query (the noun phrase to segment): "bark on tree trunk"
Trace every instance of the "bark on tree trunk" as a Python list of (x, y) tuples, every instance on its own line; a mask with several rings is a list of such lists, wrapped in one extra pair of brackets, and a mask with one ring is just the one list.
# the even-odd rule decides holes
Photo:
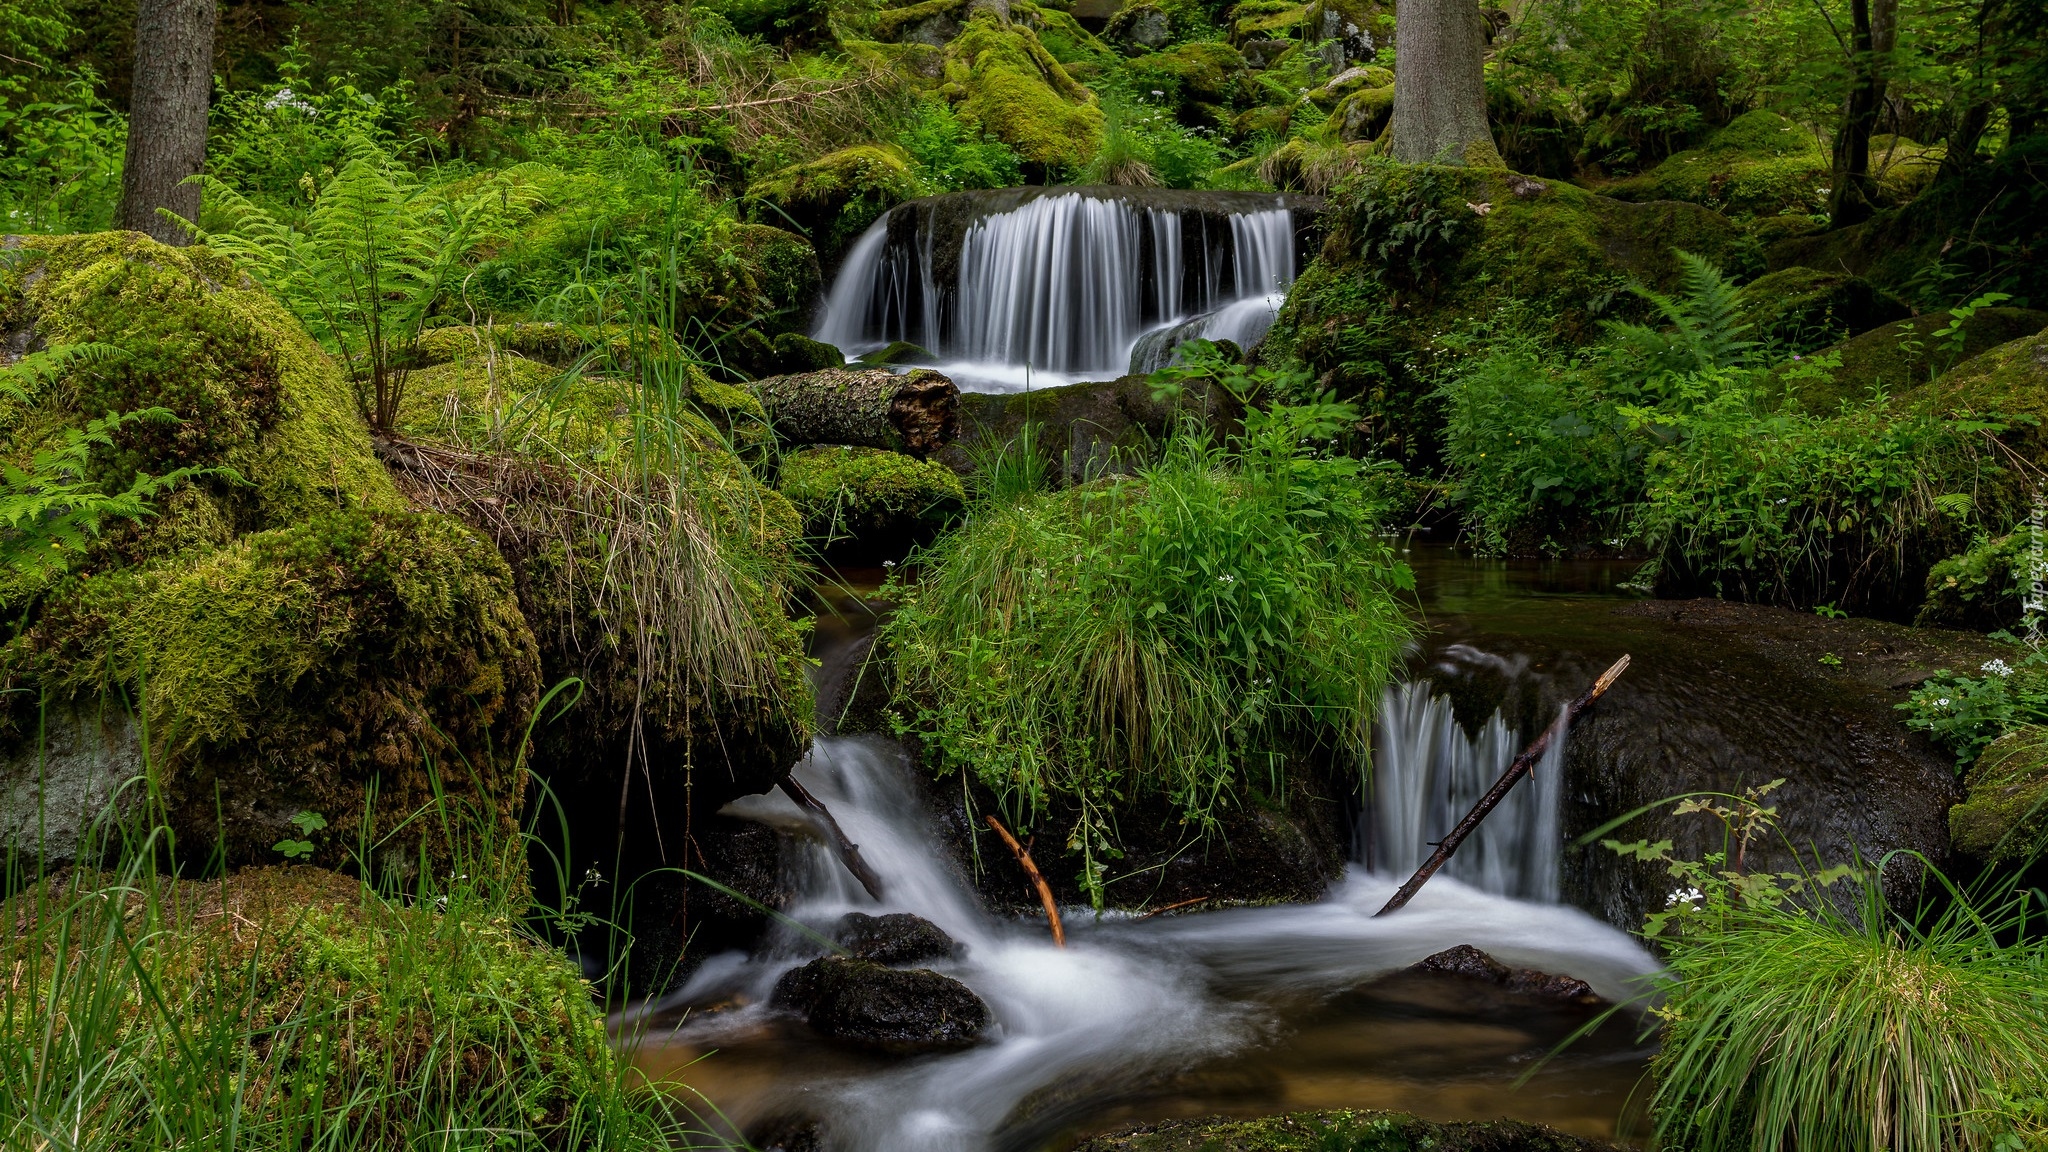
[(842, 444), (890, 449), (922, 458), (938, 451), (955, 438), (958, 432), (958, 389), (945, 375), (925, 368), (898, 376), (886, 370), (828, 369), (806, 373), (766, 378), (751, 385), (763, 403), (776, 434), (788, 443)]
[(1482, 167), (1505, 167), (1488, 128), (1482, 67), (1487, 25), (1475, 0), (1396, 0), (1395, 91), (1391, 126), (1393, 158), (1404, 163), (1444, 163)]
[(119, 226), (142, 232), (169, 245), (189, 244), (187, 231), (159, 213), (160, 208), (196, 223), (201, 205), (201, 188), (184, 182), (200, 173), (204, 163), (216, 15), (216, 0), (141, 0), (137, 10), (133, 80)]
[(1889, 57), (1896, 43), (1897, 0), (1851, 0), (1853, 85), (1845, 102), (1843, 117), (1834, 145), (1830, 214), (1833, 227), (1853, 225), (1869, 218), (1875, 211), (1875, 183), (1869, 175), (1869, 141), (1883, 107), (1888, 85)]

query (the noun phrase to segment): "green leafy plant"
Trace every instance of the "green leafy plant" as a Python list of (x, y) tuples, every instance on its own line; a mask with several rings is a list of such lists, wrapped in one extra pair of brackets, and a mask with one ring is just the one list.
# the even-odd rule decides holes
[(280, 840), (272, 849), (279, 852), (289, 859), (301, 859), (311, 856), (316, 846), (309, 838), (327, 827), (327, 821), (321, 813), (302, 810), (289, 819), (300, 831), (302, 838)]
[(1639, 360), (1637, 383), (1642, 385), (1659, 377), (1741, 367), (1747, 363), (1758, 343), (1743, 338), (1753, 326), (1740, 320), (1740, 289), (1706, 258), (1682, 251), (1675, 252), (1683, 271), (1682, 294), (1673, 298), (1636, 284), (1631, 290), (1650, 303), (1668, 327), (1656, 328), (1645, 324), (1610, 320), (1604, 325), (1621, 348)]
[(1979, 309), (1998, 305), (2013, 298), (2009, 293), (1992, 292), (1981, 295), (1964, 304), (1948, 309), (1949, 319), (1947, 324), (1931, 333), (1932, 338), (1944, 343), (1952, 360), (1960, 357), (1966, 349), (1967, 341), (1966, 325)]
[(1972, 676), (1941, 670), (1921, 684), (1899, 708), (1906, 713), (1907, 727), (1928, 733), (1931, 739), (1955, 752), (1959, 769), (1973, 762), (1980, 752), (2000, 736), (2028, 724), (2048, 723), (2048, 653), (2023, 647), (2024, 655), (1987, 661), (1979, 669), (1982, 675)]
[(227, 222), (223, 230), (199, 232), (210, 245), (232, 256), (297, 312), (317, 338), (342, 357), (355, 384), (359, 406), (374, 429), (387, 430), (393, 426), (424, 333), (461, 282), (476, 251), (510, 221), (530, 212), (536, 198), (515, 170), (493, 173), (459, 188), (435, 187), (423, 182), (376, 143), (360, 136), (349, 143), (347, 162), (317, 190), (303, 227), (290, 226), (218, 179), (208, 179), (209, 213)]
[(2048, 1081), (2048, 1008), (2037, 993), (2045, 956), (2030, 893), (1990, 902), (1955, 892), (1946, 909), (1920, 922), (1891, 910), (1879, 878), (1883, 863), (1763, 872), (1746, 863), (1762, 838), (1783, 839), (1767, 796), (1782, 780), (1735, 795), (1705, 794), (1682, 799), (1674, 812), (1705, 814), (1722, 824), (1724, 848), (1692, 860), (1676, 857), (1670, 841), (1604, 844), (1622, 855), (1663, 867), (1678, 886), (1643, 930), (1663, 946), (1668, 969), (1659, 982), (1663, 1000), (1650, 1011), (1662, 1034), (1652, 1104), (1659, 1141), (1666, 1146), (1729, 1149), (1831, 1148), (1854, 1152), (1915, 1152), (2024, 1146), (2042, 1133), (2016, 1102)]

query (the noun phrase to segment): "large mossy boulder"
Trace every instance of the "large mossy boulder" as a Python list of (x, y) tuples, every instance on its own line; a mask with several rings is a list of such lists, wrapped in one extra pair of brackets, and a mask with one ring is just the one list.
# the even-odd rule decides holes
[(1105, 122), (1094, 93), (1074, 79), (1027, 26), (1003, 22), (985, 13), (975, 15), (947, 49), (942, 93), (954, 101), (960, 118), (1011, 146), (1023, 161), (1044, 173), (1072, 170), (1088, 163), (1100, 148)]
[[(1984, 354), (2004, 350), (2048, 327), (2048, 312), (2017, 308), (1982, 308), (1959, 320), (1944, 311), (1885, 324), (1813, 355), (1811, 365), (1802, 360), (1778, 369), (1775, 377), (1786, 385), (1794, 399), (1809, 411), (1829, 411), (1844, 401), (1865, 400), (1881, 393), (1897, 397), (1910, 392), (1924, 399), (1928, 393), (1915, 391), (1955, 369), (1970, 369), (1943, 383), (1944, 403), (1970, 406), (1972, 411), (2016, 414), (2041, 411), (2031, 360), (2006, 356), (1980, 364), (1970, 363)], [(1954, 333), (1935, 335), (1953, 326)]]
[(793, 165), (758, 179), (747, 188), (746, 200), (764, 205), (758, 212), (802, 227), (823, 263), (832, 267), (856, 237), (894, 205), (919, 194), (906, 152), (890, 144), (863, 144), (842, 149), (811, 161)]
[(1868, 280), (1848, 274), (1796, 267), (1769, 273), (1744, 286), (1741, 292), (1741, 321), (1752, 326), (1748, 336), (1773, 348), (1798, 353), (1811, 352), (1886, 324), (1908, 319), (1912, 310), (1900, 299), (1875, 287)]
[[(0, 938), (0, 963), (17, 974), (59, 961), (77, 984), (51, 994), (54, 1003), (83, 1003), (104, 965), (119, 973), (90, 1019), (69, 1022), (108, 1046), (85, 1057), (97, 1068), (131, 1070), (157, 1085), (197, 1076), (219, 1097), (194, 1113), (222, 1117), (237, 1113), (252, 1131), (278, 1131), (326, 1122), (373, 1147), (406, 1147), (455, 1123), (516, 1126), (543, 1146), (575, 1146), (574, 1134), (611, 1119), (621, 1071), (591, 987), (562, 953), (532, 936), (514, 919), (519, 907), (460, 886), (440, 901), (393, 902), (357, 879), (315, 866), (249, 868), (206, 882), (77, 869), (28, 886), (0, 904), (9, 931)], [(154, 1123), (162, 1114), (127, 1114), (107, 1108), (95, 1130), (123, 1148), (122, 1126)], [(23, 1042), (21, 1028), (51, 1021), (19, 1017), (0, 1028), (11, 1045)], [(147, 1099), (147, 1083), (113, 1092), (115, 1101)]]
[(927, 539), (961, 511), (966, 498), (959, 476), (943, 464), (877, 448), (827, 445), (800, 450), (782, 459), (779, 489), (804, 519), (806, 535), (822, 543), (850, 537), (868, 546), (888, 541), (900, 545)]
[(1603, 186), (1600, 191), (1615, 198), (1633, 201), (1674, 200), (1690, 202), (1739, 216), (1762, 216), (1819, 211), (1824, 208), (1831, 161), (1814, 134), (1776, 113), (1760, 110), (1744, 114), (1714, 134), (1703, 147), (1674, 153), (1649, 172)]
[(138, 472), (213, 469), (156, 503), (149, 516), (115, 525), (51, 572), (0, 579), (10, 638), (0, 650), (0, 679), (10, 691), (0, 715), (0, 767), (14, 808), (68, 798), (66, 825), (10, 823), (14, 848), (63, 855), (117, 781), (147, 772), (183, 851), (235, 863), (273, 859), (272, 844), (296, 837), (295, 813), (319, 811), (330, 825), (315, 858), (338, 863), (365, 844), (393, 863), (448, 859), (456, 847), (426, 810), (445, 804), (509, 850), (523, 796), (509, 759), (538, 687), (534, 642), (514, 597), (512, 575), (493, 547), (456, 521), (412, 512), (377, 459), (347, 379), (286, 311), (225, 259), (202, 248), (174, 250), (130, 232), (35, 240), (0, 280), (10, 350), (97, 343), (115, 351), (73, 365), (0, 413), (0, 453), (15, 467), (95, 417), (158, 406), (175, 421), (127, 424), (93, 455), (87, 478), (118, 491)]
[(1259, 354), (1267, 363), (1299, 365), (1345, 398), (1363, 401), (1367, 429), (1383, 450), (1422, 464), (1434, 459), (1437, 421), (1429, 409), (1434, 385), (1424, 367), (1460, 329), (1495, 316), (1566, 342), (1590, 341), (1607, 318), (1629, 318), (1644, 305), (1628, 291), (1632, 284), (1672, 291), (1681, 273), (1676, 251), (1699, 253), (1734, 274), (1745, 271), (1749, 242), (1728, 218), (1697, 205), (1671, 201), (1631, 203), (1502, 170), (1400, 165), (1369, 158), (1328, 196), (1325, 245), (1295, 283)]
[(1965, 776), (1966, 797), (1948, 813), (1954, 849), (1988, 863), (2031, 860), (2048, 844), (2048, 728), (2030, 724), (2001, 736), (1981, 753)]

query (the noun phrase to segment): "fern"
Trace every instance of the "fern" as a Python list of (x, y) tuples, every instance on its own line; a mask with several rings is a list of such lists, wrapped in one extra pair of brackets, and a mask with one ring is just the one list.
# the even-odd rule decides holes
[(345, 359), (362, 413), (376, 430), (391, 429), (423, 334), (440, 307), (458, 290), (472, 254), (537, 205), (522, 166), (496, 173), (457, 192), (425, 184), (374, 142), (358, 137), (348, 144), (349, 160), (318, 191), (303, 229), (290, 227), (219, 180), (205, 177), (209, 203), (228, 223), (222, 232), (196, 232), (211, 246), (236, 258), (249, 272), (287, 303), (322, 343)]
[[(27, 467), (0, 462), (0, 567), (38, 582), (63, 572), (110, 520), (135, 520), (154, 515), (153, 500), (195, 476), (234, 474), (224, 469), (185, 467), (159, 477), (137, 472), (125, 491), (110, 494), (87, 478), (93, 449), (114, 447), (113, 434), (129, 422), (178, 423), (178, 417), (167, 408), (154, 407), (123, 413), (112, 412), (79, 428), (63, 428), (59, 444), (36, 451)], [(75, 364), (104, 362), (125, 355), (120, 349), (103, 343), (55, 347), (29, 355), (0, 372), (0, 398), (24, 405), (36, 403), (43, 388)]]
[(1746, 366), (1758, 342), (1742, 339), (1753, 326), (1740, 321), (1739, 288), (1706, 258), (1679, 250), (1675, 254), (1683, 267), (1682, 297), (1674, 298), (1638, 285), (1631, 290), (1652, 304), (1669, 328), (1615, 321), (1606, 322), (1609, 333), (1644, 362), (1644, 378)]

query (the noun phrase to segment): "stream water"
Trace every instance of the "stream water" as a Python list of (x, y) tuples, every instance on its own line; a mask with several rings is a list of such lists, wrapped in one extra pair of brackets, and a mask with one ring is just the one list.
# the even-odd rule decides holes
[[(642, 1070), (685, 1080), (758, 1144), (780, 1130), (816, 1124), (824, 1147), (852, 1152), (1049, 1150), (1121, 1120), (1343, 1106), (1397, 1108), (1440, 1119), (1515, 1116), (1590, 1135), (1612, 1135), (1646, 1062), (1633, 1016), (1620, 1015), (1513, 1091), (1510, 1082), (1592, 1015), (1584, 1006), (1548, 1006), (1439, 982), (1387, 978), (1430, 954), (1469, 943), (1510, 964), (1579, 977), (1609, 999), (1630, 999), (1657, 965), (1633, 938), (1584, 912), (1558, 903), (1560, 748), (1407, 909), (1383, 920), (1372, 915), (1427, 849), (1516, 752), (1522, 737), (1498, 716), (1465, 726), (1421, 679), (1388, 691), (1377, 742), (1375, 790), (1357, 831), (1362, 857), (1320, 902), (1140, 918), (1068, 910), (1069, 948), (1053, 948), (1043, 924), (992, 917), (934, 834), (919, 781), (896, 743), (871, 736), (821, 738), (795, 775), (828, 806), (884, 882), (885, 901), (870, 900), (781, 793), (743, 799), (726, 811), (786, 829), (784, 866), (800, 896), (787, 915), (825, 932), (847, 911), (911, 911), (965, 943), (964, 956), (932, 966), (968, 984), (993, 1010), (991, 1038), (969, 1050), (904, 1060), (824, 1043), (797, 1018), (766, 1006), (778, 975), (820, 953), (801, 933), (779, 926), (754, 951), (711, 957), (678, 992), (643, 1017)], [(820, 630), (832, 647), (850, 641), (845, 627)]]

